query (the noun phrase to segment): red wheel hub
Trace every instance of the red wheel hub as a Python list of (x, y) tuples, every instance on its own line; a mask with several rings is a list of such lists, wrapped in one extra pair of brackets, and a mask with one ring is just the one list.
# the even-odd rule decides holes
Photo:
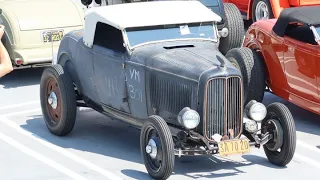
[(61, 117), (61, 108), (62, 110), (61, 103), (61, 94), (57, 81), (53, 78), (49, 78), (46, 84), (46, 91), (47, 101), (46, 106), (48, 112), (53, 121), (59, 121)]

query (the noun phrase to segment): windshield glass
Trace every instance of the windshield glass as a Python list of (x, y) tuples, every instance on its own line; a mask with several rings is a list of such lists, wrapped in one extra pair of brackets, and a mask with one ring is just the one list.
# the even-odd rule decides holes
[(219, 5), (218, 1), (210, 0), (200, 0), (201, 3), (206, 6), (218, 6)]
[(320, 36), (320, 26), (319, 26), (315, 28), (317, 32), (318, 36)]
[(313, 31), (315, 38), (315, 39), (319, 45), (320, 41), (320, 26), (312, 26), (311, 29)]
[(194, 24), (165, 25), (148, 27), (130, 28), (126, 29), (127, 38), (131, 47), (144, 43), (158, 41), (169, 40), (180, 39), (193, 38), (206, 39), (210, 40), (217, 41), (217, 33), (214, 27), (213, 23), (192, 23)]

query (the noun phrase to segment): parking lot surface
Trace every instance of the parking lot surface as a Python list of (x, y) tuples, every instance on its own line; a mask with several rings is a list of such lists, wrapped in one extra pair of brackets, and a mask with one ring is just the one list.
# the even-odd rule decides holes
[[(139, 139), (140, 131), (126, 124), (116, 120), (112, 120), (90, 109), (79, 108), (76, 124), (71, 134), (65, 137), (58, 137), (51, 134), (47, 129), (43, 120), (39, 99), (39, 85), (42, 68), (37, 69), (31, 69), (17, 70), (0, 80), (0, 174), (2, 180), (25, 179), (32, 180), (63, 179), (150, 179), (144, 166), (139, 147)], [(269, 163), (262, 149), (252, 149), (251, 153), (224, 158), (217, 156), (203, 156), (176, 158), (174, 173), (169, 179), (211, 179), (215, 178), (244, 180), (258, 178), (262, 180), (279, 179), (320, 179), (320, 116), (311, 113), (266, 92), (264, 101), (265, 105), (278, 101), (287, 104), (294, 116), (297, 132), (297, 149), (293, 160), (286, 167), (280, 168)]]

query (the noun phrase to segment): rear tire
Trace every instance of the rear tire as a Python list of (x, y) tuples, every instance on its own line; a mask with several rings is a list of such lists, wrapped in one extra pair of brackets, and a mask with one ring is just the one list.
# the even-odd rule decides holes
[[(140, 140), (140, 146), (143, 159), (145, 166), (150, 176), (156, 180), (161, 179), (166, 179), (170, 177), (173, 171), (175, 158), (174, 151), (174, 145), (172, 136), (168, 126), (164, 119), (158, 116), (150, 116), (146, 121), (143, 126), (141, 131)], [(147, 146), (153, 143), (156, 146), (148, 146), (151, 147), (155, 147), (156, 151), (152, 149), (152, 152), (147, 153)]]
[(70, 75), (65, 71), (61, 65), (57, 64), (48, 67), (44, 70), (41, 78), (40, 87), (40, 98), (43, 116), (47, 127), (52, 134), (59, 136), (63, 136), (69, 134), (72, 130), (75, 124), (77, 108), (76, 110), (76, 97), (73, 84)]
[(241, 47), (245, 33), (243, 19), (239, 10), (234, 4), (230, 3), (224, 3), (225, 19), (225, 26), (228, 30), (228, 34), (227, 37), (221, 37), (220, 39), (219, 50), (224, 54), (226, 54), (229, 50), (234, 48)]
[[(254, 0), (252, 8), (252, 21), (255, 22), (262, 19), (270, 19), (274, 18), (274, 16), (272, 8), (269, 0)], [(260, 13), (264, 13), (262, 12), (266, 12), (269, 14), (263, 18), (258, 16), (257, 17), (257, 13), (263, 15)], [(266, 11), (264, 11), (260, 8), (264, 8), (262, 7), (266, 8)]]
[(265, 80), (264, 65), (258, 54), (253, 50), (249, 48), (245, 47), (241, 47), (243, 48), (236, 48), (229, 51), (226, 55), (226, 56), (231, 63), (238, 69), (239, 69), (241, 73), (243, 78), (244, 90), (244, 103), (246, 104), (252, 100), (255, 100), (259, 102), (262, 102), (266, 85)]
[[(273, 141), (272, 138), (268, 143), (263, 146), (265, 153), (269, 161), (273, 164), (279, 166), (284, 166), (288, 164), (292, 159), (294, 155), (296, 147), (296, 130), (294, 120), (290, 111), (284, 104), (280, 103), (271, 103), (267, 108), (267, 114), (266, 118), (262, 122), (262, 127), (270, 127), (270, 124), (274, 126), (275, 125), (279, 127), (281, 133), (278, 133), (277, 136), (278, 136), (277, 141)], [(263, 133), (267, 132), (274, 133), (278, 132), (277, 130), (273, 130), (269, 128), (268, 130), (263, 128)], [(276, 151), (280, 148), (281, 150), (280, 152)], [(271, 123), (275, 121), (277, 123)], [(280, 140), (280, 143), (276, 142)]]

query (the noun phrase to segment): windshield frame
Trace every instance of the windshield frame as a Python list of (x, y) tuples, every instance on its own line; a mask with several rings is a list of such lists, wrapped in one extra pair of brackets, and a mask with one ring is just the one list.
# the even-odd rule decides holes
[[(184, 41), (188, 40), (189, 41), (206, 41), (216, 43), (220, 42), (219, 41), (219, 37), (218, 30), (216, 22), (195, 22), (201, 24), (198, 26), (201, 26), (203, 24), (207, 25), (208, 24), (212, 25), (215, 37), (214, 39), (204, 38), (186, 38), (168, 39), (152, 41), (149, 41), (132, 46), (131, 47), (130, 42), (127, 33), (127, 29), (144, 29), (149, 27), (143, 27), (125, 28), (122, 31), (122, 32), (124, 40), (124, 43), (127, 49), (132, 52), (135, 49), (139, 47), (151, 44), (159, 43), (164, 42)], [(156, 26), (152, 26), (151, 29), (156, 29)], [(181, 24), (172, 24), (178, 26)], [(188, 23), (191, 24), (196, 24), (194, 23)], [(165, 25), (160, 25), (163, 26)], [(184, 23), (183, 25), (185, 25)]]

